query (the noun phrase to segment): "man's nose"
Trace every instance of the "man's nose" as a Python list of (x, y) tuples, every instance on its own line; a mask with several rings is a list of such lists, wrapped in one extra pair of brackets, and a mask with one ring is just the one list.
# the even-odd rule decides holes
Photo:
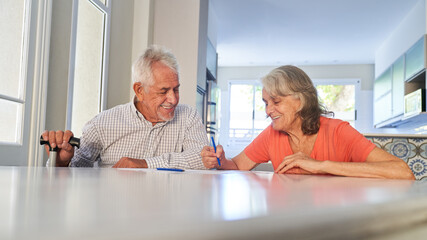
[(169, 93), (168, 91), (167, 98), (167, 102), (174, 105), (178, 103), (179, 96), (178, 93), (174, 92), (175, 91), (170, 91)]

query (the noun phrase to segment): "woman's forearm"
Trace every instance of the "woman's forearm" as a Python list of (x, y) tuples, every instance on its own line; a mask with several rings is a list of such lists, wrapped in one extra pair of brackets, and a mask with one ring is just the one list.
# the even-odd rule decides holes
[(377, 178), (398, 179), (402, 179), (415, 180), (414, 176), (408, 166), (404, 162), (396, 161), (370, 162), (356, 163), (358, 162), (340, 162), (326, 161), (322, 164), (324, 165), (323, 171), (330, 174), (337, 175), (355, 177), (370, 177)]
[(217, 169), (224, 170), (239, 170), (239, 169), (236, 164), (233, 160), (226, 159), (221, 161), (221, 166)]

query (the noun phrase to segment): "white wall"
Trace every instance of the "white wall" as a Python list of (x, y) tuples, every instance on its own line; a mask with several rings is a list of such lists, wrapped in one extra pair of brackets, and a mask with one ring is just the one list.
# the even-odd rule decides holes
[(217, 21), (217, 16), (212, 5), (212, 1), (209, 1), (208, 18), (208, 32), (207, 34), (209, 39), (214, 47), (216, 48), (217, 44), (217, 28), (218, 28), (217, 24), (218, 20)]
[(72, 1), (64, 0), (52, 1), (52, 19), (51, 28), (50, 51), (48, 82), (48, 90), (46, 110), (46, 129), (53, 130), (64, 129), (66, 125), (67, 93), (69, 66), (71, 26)]
[(160, 1), (154, 1), (154, 10), (153, 43), (164, 46), (171, 50), (177, 58), (180, 68), (180, 103), (187, 104), (196, 107), (197, 81), (202, 82), (206, 82), (206, 55), (207, 35), (208, 13), (208, 0), (164, 0)]
[(107, 109), (111, 108), (115, 106), (129, 102), (129, 93), (131, 78), (132, 51), (133, 29), (133, 25), (134, 1), (120, 1), (112, 0), (111, 21), (110, 51), (109, 64), (109, 70), (107, 101)]
[(406, 51), (418, 40), (425, 34), (427, 33), (426, 24), (426, 0), (419, 0), (416, 5), (399, 25), (381, 46), (377, 51), (375, 55), (375, 77), (377, 77), (382, 73), (397, 59)]
[[(154, 5), (153, 0), (138, 0), (134, 2), (133, 24), (132, 55), (132, 63), (143, 53), (148, 46), (152, 44), (153, 38), (153, 25)], [(132, 79), (129, 79), (129, 96), (131, 101), (135, 95), (132, 87), (133, 83)]]

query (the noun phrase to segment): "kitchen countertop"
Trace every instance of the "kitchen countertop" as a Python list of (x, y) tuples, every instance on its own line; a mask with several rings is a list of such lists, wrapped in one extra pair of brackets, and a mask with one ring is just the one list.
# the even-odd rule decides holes
[(423, 223), (427, 220), (427, 181), (390, 180), (328, 176), (298, 175), (283, 175), (270, 172), (246, 171), (203, 171), (187, 170), (183, 172), (161, 171), (150, 169), (121, 169), (0, 167), (0, 239), (198, 239), (343, 239), (376, 237), (395, 232), (405, 231), (412, 226)]
[(366, 134), (362, 134), (366, 137), (386, 137), (403, 138), (427, 138), (427, 135), (425, 134), (394, 134), (376, 133), (364, 133)]

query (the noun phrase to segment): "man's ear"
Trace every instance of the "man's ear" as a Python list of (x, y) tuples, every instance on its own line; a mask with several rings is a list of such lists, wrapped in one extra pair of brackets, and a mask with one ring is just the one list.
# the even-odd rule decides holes
[(139, 101), (143, 101), (145, 91), (144, 88), (140, 82), (135, 82), (133, 85), (133, 89), (135, 93), (135, 94)]

